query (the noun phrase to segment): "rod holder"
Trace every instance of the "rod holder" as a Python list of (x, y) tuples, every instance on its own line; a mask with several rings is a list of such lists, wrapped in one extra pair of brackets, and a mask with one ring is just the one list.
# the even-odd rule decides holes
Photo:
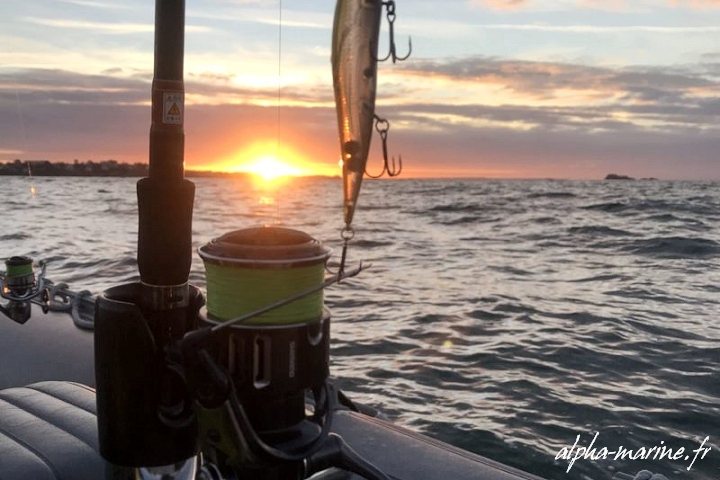
[[(109, 288), (97, 299), (95, 321), (95, 361), (99, 442), (101, 455), (113, 464), (131, 467), (151, 467), (168, 465), (183, 461), (197, 454), (197, 423), (181, 372), (173, 368), (171, 360), (179, 354), (173, 350), (173, 344), (161, 345), (153, 331), (153, 319), (139, 307), (142, 287), (138, 282)], [(203, 296), (197, 288), (190, 287), (190, 305), (182, 310), (188, 329), (195, 327), (198, 312), (203, 303)]]

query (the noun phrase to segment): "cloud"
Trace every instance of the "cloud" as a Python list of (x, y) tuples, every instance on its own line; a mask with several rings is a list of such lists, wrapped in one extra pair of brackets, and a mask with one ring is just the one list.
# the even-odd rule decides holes
[(477, 27), (489, 30), (508, 30), (548, 32), (605, 34), (641, 32), (654, 33), (676, 34), (699, 33), (720, 33), (720, 26), (664, 26), (642, 25), (611, 25), (607, 26), (599, 25), (552, 25), (530, 24), (484, 24)]
[[(227, 8), (222, 11), (210, 11), (199, 9), (191, 9), (187, 11), (188, 18), (210, 20), (217, 22), (247, 22), (273, 26), (277, 26), (280, 20), (277, 11), (271, 12), (264, 8)], [(317, 12), (300, 10), (284, 9), (282, 13), (282, 27), (328, 30), (332, 30), (332, 16), (330, 12)], [(246, 2), (250, 4), (256, 2)]]
[(670, 91), (717, 87), (718, 81), (704, 74), (708, 64), (694, 66), (690, 69), (663, 67), (632, 67), (614, 68), (555, 62), (541, 62), (503, 59), (490, 57), (474, 56), (440, 61), (436, 60), (419, 60), (402, 66), (404, 72), (432, 77), (443, 77), (450, 81), (459, 82), (474, 82), (494, 84), (523, 93), (546, 96), (560, 89), (580, 90), (595, 89), (602, 92), (622, 92), (631, 88), (657, 88)]
[(221, 3), (230, 4), (243, 5), (258, 4), (262, 4), (264, 0), (214, 0), (215, 3)]
[(545, 9), (561, 10), (586, 9), (613, 11), (631, 11), (650, 8), (661, 8), (710, 9), (720, 8), (720, 0), (602, 0), (545, 0), (541, 1), (525, 0), (470, 0), (471, 3), (482, 5), (498, 10)]
[[(0, 71), (0, 101), (11, 102), (19, 101), (26, 105), (48, 105), (57, 104), (80, 105), (143, 105), (148, 103), (152, 77), (146, 72), (137, 72), (127, 77), (123, 69), (111, 68), (98, 75), (92, 75), (56, 69), (21, 69), (10, 71)], [(273, 86), (256, 88), (235, 84), (233, 75), (227, 74), (206, 73), (194, 74), (190, 73), (185, 76), (186, 103), (198, 105), (245, 104), (276, 104), (278, 96), (277, 88)], [(290, 104), (327, 105), (333, 101), (332, 90), (324, 86), (303, 85), (285, 87), (282, 91), (281, 102), (286, 105)]]
[[(283, 19), (281, 26), (284, 28), (290, 27), (293, 28), (307, 28), (312, 29), (331, 30), (329, 24), (323, 24), (315, 22), (307, 21), (299, 21)], [(280, 25), (280, 19), (263, 18), (256, 20), (260, 23), (269, 25), (276, 26)]]
[[(414, 153), (422, 158), (447, 156), (439, 145), (452, 145), (452, 158), (463, 158), (470, 169), (472, 157), (493, 168), (512, 165), (519, 171), (541, 171), (548, 176), (573, 177), (601, 177), (612, 169), (629, 172), (633, 175), (678, 178), (720, 178), (714, 147), (720, 147), (720, 102), (716, 93), (720, 85), (717, 76), (708, 75), (704, 64), (671, 68), (642, 67), (613, 68), (546, 62), (533, 62), (481, 57), (472, 57), (445, 61), (417, 61), (402, 68), (423, 78), (408, 82), (417, 85), (431, 83), (444, 91), (463, 91), (462, 95), (445, 102), (400, 102), (393, 107), (382, 107), (384, 116), (390, 118), (393, 125), (392, 145), (412, 145)], [(687, 161), (688, 168), (685, 172), (677, 165)]]
[(89, 75), (61, 70), (47, 69), (21, 69), (13, 71), (0, 71), (0, 101), (11, 102), (16, 101), (25, 105), (80, 104), (102, 105), (140, 104), (147, 101), (151, 85), (147, 81), (132, 77), (120, 77), (112, 75)]
[[(61, 19), (55, 19), (31, 17), (25, 17), (24, 21), (38, 25), (56, 28), (83, 30), (91, 30), (108, 34), (128, 34), (154, 32), (154, 24), (125, 23), (101, 22), (95, 22)], [(188, 25), (185, 31), (192, 32), (203, 32), (210, 31), (208, 27)]]
[[(400, 129), (404, 123), (430, 129), (453, 128), (453, 123), (485, 128), (489, 125), (514, 129), (572, 129), (585, 132), (636, 129), (673, 131), (679, 128), (700, 129), (717, 129), (720, 112), (716, 93), (720, 85), (717, 75), (719, 64), (708, 63), (671, 69), (644, 67), (611, 68), (561, 63), (520, 61), (485, 57), (469, 57), (444, 61), (420, 60), (402, 67), (401, 73), (394, 77), (377, 102), (378, 111), (384, 115), (390, 110), (397, 115)], [(145, 72), (127, 76), (123, 70), (115, 69), (96, 75), (48, 69), (23, 69), (0, 72), (0, 101), (10, 104), (19, 102), (25, 105), (146, 105), (149, 101), (150, 79)], [(277, 101), (276, 86), (254, 87), (238, 84), (232, 74), (202, 73), (186, 75), (187, 105), (214, 105), (249, 104), (275, 106)], [(333, 104), (332, 89), (326, 84), (301, 84), (283, 87), (281, 105), (325, 109)], [(425, 85), (429, 93), (425, 93), (410, 85)]]
[(127, 9), (132, 8), (131, 6), (114, 3), (109, 3), (97, 1), (89, 0), (59, 0), (63, 3), (85, 7), (95, 8), (100, 9)]
[(72, 29), (101, 31), (106, 33), (121, 34), (150, 32), (154, 32), (154, 25), (150, 24), (124, 23), (107, 23), (60, 19), (55, 19), (31, 17), (26, 17), (23, 20), (29, 23), (48, 27)]
[[(416, 86), (440, 80), (449, 91), (488, 83), (515, 96), (516, 103), (491, 103), (486, 95), (466, 96), (464, 103), (447, 102), (437, 98), (426, 98), (402, 88), (378, 102), (379, 113), (391, 119), (389, 146), (391, 155), (403, 154), (406, 175), (476, 175), (489, 172), (504, 176), (601, 177), (613, 169), (637, 176), (718, 178), (716, 151), (720, 151), (720, 102), (717, 98), (717, 80), (695, 65), (663, 70), (645, 67), (609, 68), (546, 62), (529, 62), (479, 56), (448, 61), (418, 60), (403, 67), (404, 85)], [(124, 70), (92, 75), (56, 70), (29, 69), (0, 72), (0, 160), (47, 158), (62, 161), (112, 158), (127, 162), (146, 161), (150, 86), (147, 76), (124, 76)], [(232, 76), (209, 73), (186, 76), (187, 95), (201, 99), (188, 105), (186, 124), (186, 157), (189, 167), (200, 168), (227, 161), (253, 140), (274, 138), (278, 111), (274, 105), (276, 90), (234, 86)], [(337, 163), (337, 124), (329, 87), (308, 85), (288, 88), (282, 93), (287, 102), (281, 111), (282, 141), (302, 151), (307, 157), (330, 166)], [(558, 93), (586, 87), (599, 92), (597, 101), (554, 102)], [(380, 159), (379, 142), (372, 144), (372, 165)], [(253, 103), (251, 99), (266, 101), (267, 107)]]
[[(578, 2), (581, 7), (590, 9), (612, 11), (626, 11), (630, 8), (625, 0), (579, 0)], [(636, 3), (643, 3), (636, 0)]]
[(473, 3), (477, 3), (484, 4), (494, 9), (505, 10), (514, 10), (530, 6), (530, 0), (473, 0)]
[(5, 156), (12, 156), (24, 153), (20, 150), (4, 149), (0, 149), (0, 155)]
[(720, 8), (720, 0), (669, 0), (668, 3), (669, 5), (674, 7), (685, 8), (689, 7), (699, 9), (711, 9)]

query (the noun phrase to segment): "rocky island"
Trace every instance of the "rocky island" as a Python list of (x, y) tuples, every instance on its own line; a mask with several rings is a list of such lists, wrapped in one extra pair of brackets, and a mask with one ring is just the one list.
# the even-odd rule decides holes
[(605, 180), (635, 180), (634, 178), (629, 176), (616, 174), (614, 173), (609, 173), (605, 178)]

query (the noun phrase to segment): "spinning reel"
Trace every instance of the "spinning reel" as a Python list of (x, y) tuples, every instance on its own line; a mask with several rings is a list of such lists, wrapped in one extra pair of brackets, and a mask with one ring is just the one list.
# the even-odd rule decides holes
[(45, 277), (47, 264), (43, 261), (39, 262), (40, 272), (36, 275), (32, 258), (25, 256), (12, 256), (5, 261), (5, 273), (0, 272), (0, 296), (9, 302), (4, 305), (0, 305), (0, 312), (17, 323), (23, 324), (27, 322), (31, 316), (32, 304), (38, 305), (44, 313), (50, 311), (70, 313), (76, 326), (85, 329), (93, 329), (93, 321), (94, 299), (89, 291), (76, 292), (69, 290), (64, 283), (55, 284), (49, 279)]

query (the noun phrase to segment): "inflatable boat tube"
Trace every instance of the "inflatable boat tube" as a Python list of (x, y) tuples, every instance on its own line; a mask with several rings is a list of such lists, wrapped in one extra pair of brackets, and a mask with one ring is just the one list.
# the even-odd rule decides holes
[[(5, 318), (0, 319), (0, 350), (2, 357), (0, 369), (0, 476), (3, 480), (40, 479), (86, 480), (103, 478), (105, 465), (98, 453), (97, 426), (94, 391), (93, 333), (77, 329), (67, 315), (49, 313), (44, 316), (38, 309), (26, 324), (20, 325)], [(343, 409), (335, 412), (332, 431), (342, 436), (353, 449), (393, 478), (400, 480), (541, 480), (540, 478), (435, 440), (365, 413)], [(339, 470), (320, 472), (312, 478), (319, 480), (357, 480), (361, 477)]]

